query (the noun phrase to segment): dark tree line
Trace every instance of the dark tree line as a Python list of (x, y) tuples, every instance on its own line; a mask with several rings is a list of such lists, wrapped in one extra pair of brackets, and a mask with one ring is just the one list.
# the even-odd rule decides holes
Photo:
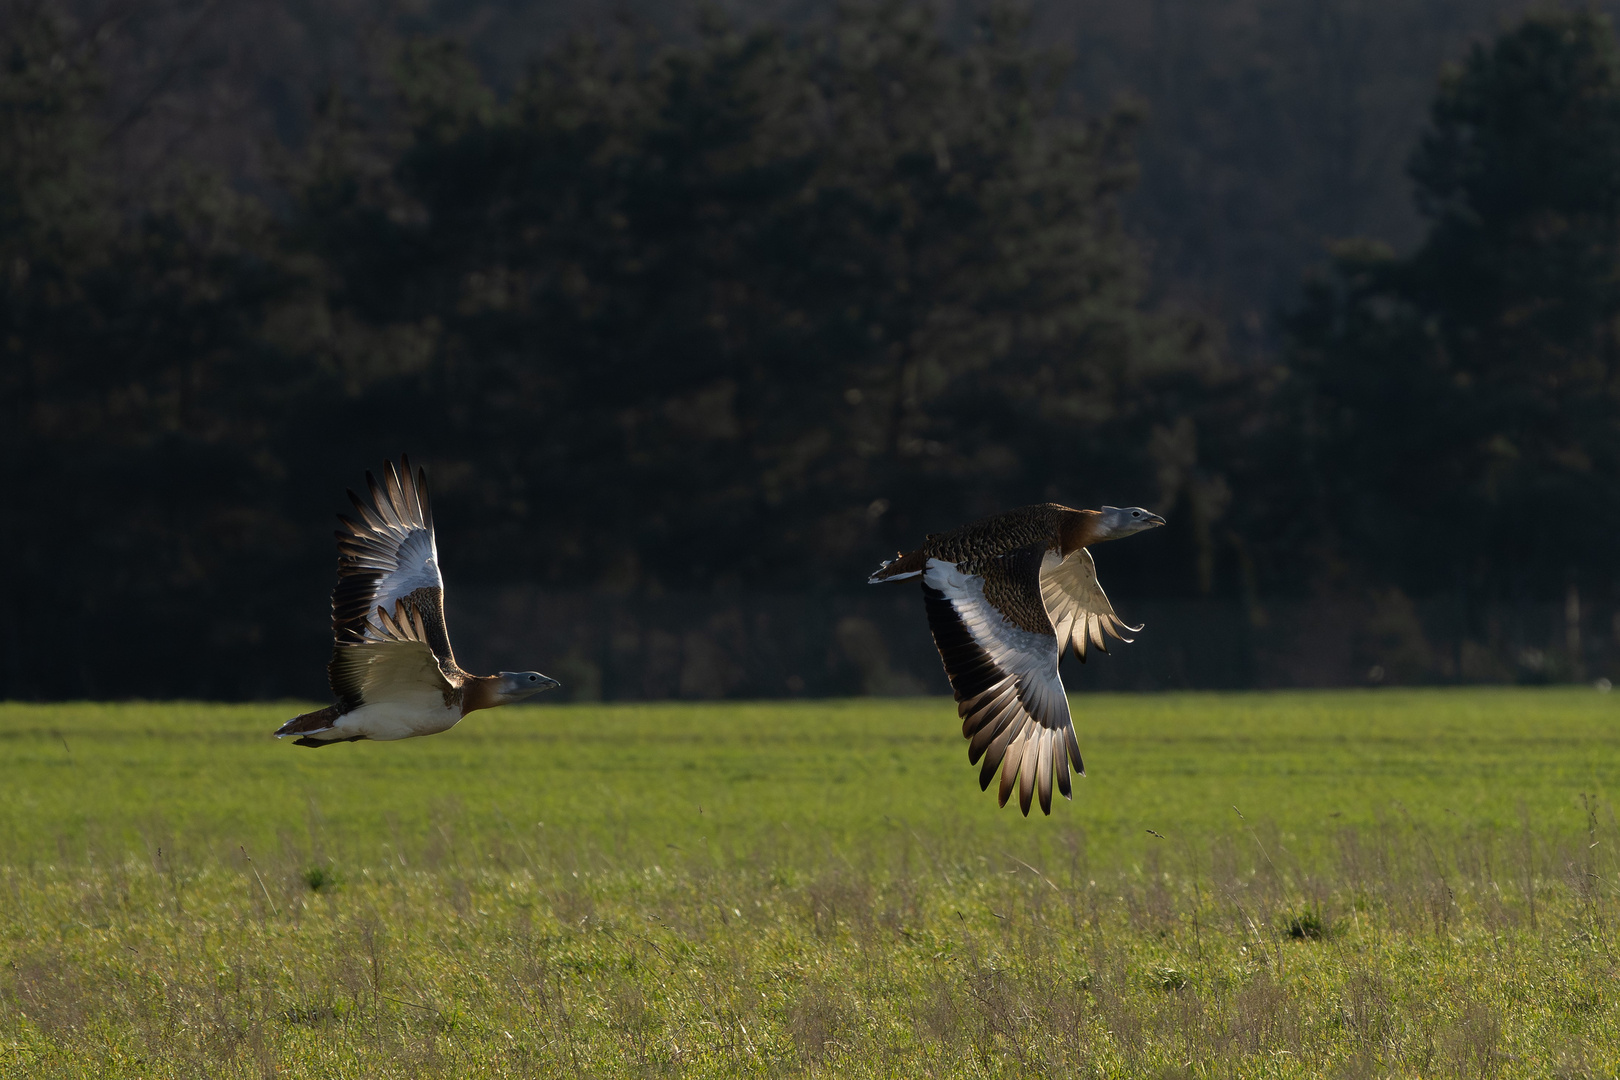
[(1607, 21), (1584, 15), (1534, 17), (1489, 45), (1476, 46), (1444, 79), (1410, 169), (1428, 231), (1423, 244), (1406, 256), (1367, 242), (1342, 245), (1329, 274), (1312, 282), (1289, 325), (1301, 442), (1310, 448), (1309, 479), (1316, 528), (1369, 575), (1415, 593), (1455, 587), (1486, 598), (1556, 594), (1567, 582), (1613, 588), (1620, 535), (1620, 358), (1615, 349), (1620, 313), (1620, 54)]
[(696, 47), (641, 56), (636, 41), (582, 42), (546, 59), (507, 101), (497, 103), (456, 48), (437, 42), (408, 51), (399, 76), (409, 142), (385, 173), (367, 178), (337, 131), (305, 194), (305, 224), (335, 285), (322, 297), (335, 324), (355, 327), (359, 340), (341, 345), (387, 368), (387, 385), (438, 383), (433, 392), (467, 413), (469, 457), (499, 446), (503, 475), (521, 479), (526, 505), (490, 543), (539, 552), (552, 581), (614, 579), (620, 587), (707, 588), (718, 582), (792, 590), (834, 584), (932, 521), (1083, 486), (1100, 494), (1145, 463), (1137, 431), (1165, 412), (1164, 397), (1208, 364), (1188, 335), (1141, 306), (1139, 268), (1121, 230), (1114, 197), (1131, 179), (1128, 114), (1076, 119), (1055, 111), (1058, 71), (995, 22), (972, 49), (946, 49), (921, 11), (894, 6), (811, 37), (710, 28)]
[(1428, 238), (1406, 257), (1366, 243), (1343, 246), (1285, 323), (1286, 352), (1265, 360), (1232, 353), (1216, 324), (1165, 305), (1120, 210), (1136, 179), (1137, 110), (1078, 106), (1068, 63), (1038, 47), (1018, 17), (992, 10), (964, 30), (906, 3), (849, 8), (810, 26), (740, 25), (715, 17), (664, 40), (634, 26), (579, 35), (539, 55), (514, 85), (496, 85), (452, 37), (413, 36), (392, 51), (383, 77), (329, 88), (298, 141), (266, 154), (275, 165), (251, 184), (182, 155), (131, 158), (119, 141), (134, 112), (108, 103), (116, 33), (37, 4), (7, 7), (0, 46), (0, 388), (8, 510), (0, 516), (6, 696), (310, 693), (283, 672), (319, 652), (331, 546), (320, 526), (362, 470), (403, 449), (432, 468), (452, 583), (655, 596), (680, 591), (806, 592), (855, 588), (874, 558), (969, 516), (1029, 501), (1150, 503), (1174, 521), (1156, 550), (1111, 562), (1110, 587), (1160, 597), (1460, 592), (1476, 602), (1615, 588), (1617, 381), (1610, 345), (1615, 278), (1617, 57), (1611, 28), (1595, 16), (1536, 15), (1446, 75), (1412, 168)]

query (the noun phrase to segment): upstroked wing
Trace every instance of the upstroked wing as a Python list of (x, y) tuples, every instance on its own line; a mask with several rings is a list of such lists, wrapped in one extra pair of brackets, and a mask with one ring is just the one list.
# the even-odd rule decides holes
[(1043, 812), (1050, 813), (1053, 782), (1065, 798), (1071, 797), (1069, 766), (1084, 771), (1065, 693), (1058, 673), (1059, 643), (1045, 614), (1034, 614), (1020, 627), (986, 599), (987, 575), (998, 594), (1015, 593), (1021, 611), (1040, 613), (1039, 574), (1041, 552), (1032, 548), (992, 562), (983, 575), (962, 573), (955, 564), (931, 558), (923, 574), (923, 590), (931, 629), (955, 693), (972, 764), (982, 761), (980, 787), (985, 788), (1000, 767), (999, 803), (1004, 806), (1016, 783), (1025, 815), (1037, 790)]
[[(402, 456), (398, 470), (388, 462), (381, 483), (369, 472), (366, 477), (371, 498), (369, 505), (352, 491), (348, 492), (360, 520), (340, 516), (344, 528), (336, 532), (339, 550), (339, 580), (332, 597), (334, 639), (339, 649), (362, 640), (381, 640), (376, 612), (394, 612), (403, 602), (406, 620), (418, 622), (423, 629), (419, 640), (431, 650), (447, 679), (459, 673), (449, 641), (443, 613), (443, 588), (425, 471), (412, 475), (408, 459)], [(342, 699), (343, 695), (334, 677), (332, 689)]]
[(1059, 655), (1071, 645), (1078, 659), (1085, 663), (1088, 641), (1106, 654), (1104, 633), (1128, 643), (1133, 640), (1119, 632), (1137, 633), (1143, 626), (1130, 626), (1118, 617), (1099, 583), (1093, 557), (1086, 548), (1080, 548), (1054, 566), (1044, 569), (1040, 575), (1041, 599), (1053, 625)]

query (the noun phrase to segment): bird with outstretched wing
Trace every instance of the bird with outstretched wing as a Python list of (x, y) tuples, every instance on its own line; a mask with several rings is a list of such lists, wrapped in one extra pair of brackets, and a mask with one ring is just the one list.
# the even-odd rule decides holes
[(355, 740), (394, 740), (446, 731), (470, 712), (517, 702), (561, 684), (534, 670), (477, 677), (459, 668), (446, 631), (441, 577), (425, 470), (412, 475), (408, 459), (402, 456), (398, 470), (388, 462), (381, 483), (368, 471), (369, 503), (349, 491), (358, 519), (340, 516), (338, 579), (332, 598), (334, 645), (327, 673), (336, 704), (291, 719), (275, 732), (278, 737), (297, 736), (296, 745), (315, 746)]
[(1089, 644), (1106, 653), (1105, 635), (1129, 642), (1122, 632), (1139, 632), (1119, 619), (1099, 583), (1089, 546), (1165, 524), (1163, 518), (1137, 507), (1075, 510), (1052, 503), (1016, 509), (927, 539), (921, 547), (883, 564), (869, 579), (872, 584), (920, 578), (930, 628), (955, 695), (972, 764), (980, 764), (981, 789), (987, 788), (1000, 769), (999, 802), (1004, 807), (1015, 787), (1026, 816), (1037, 793), (1042, 810), (1049, 815), (1053, 786), (1066, 798), (1071, 798), (1070, 766), (1084, 776), (1083, 763), (1059, 669), (1061, 654), (1070, 647), (1084, 663)]

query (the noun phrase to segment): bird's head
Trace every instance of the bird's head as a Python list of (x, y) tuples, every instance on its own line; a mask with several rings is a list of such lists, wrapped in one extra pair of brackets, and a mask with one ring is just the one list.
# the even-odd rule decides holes
[(561, 682), (537, 672), (500, 672), (496, 677), (495, 689), (501, 704), (508, 704), (523, 700), (541, 692), (560, 687)]
[(1098, 522), (1098, 539), (1102, 540), (1119, 538), (1166, 524), (1165, 519), (1140, 507), (1121, 508), (1103, 505), (1100, 509), (1101, 516)]

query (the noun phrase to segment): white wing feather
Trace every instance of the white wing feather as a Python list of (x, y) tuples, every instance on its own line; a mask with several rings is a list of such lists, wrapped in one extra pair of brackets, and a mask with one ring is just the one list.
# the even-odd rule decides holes
[[(986, 759), (980, 782), (986, 785), (996, 765), (1001, 767), (1000, 801), (1004, 804), (1016, 781), (1025, 813), (1038, 782), (1043, 809), (1049, 809), (1053, 779), (1066, 797), (1069, 793), (1069, 760), (1081, 767), (1068, 701), (1059, 674), (1060, 653), (1055, 636), (1024, 630), (1011, 622), (985, 598), (983, 577), (963, 573), (952, 563), (931, 558), (923, 575), (924, 585), (944, 595), (961, 624), (1001, 676), (965, 700), (959, 695), (959, 711), (965, 720), (964, 732)], [(956, 686), (959, 673), (951, 670), (947, 660), (947, 670)]]
[(342, 518), (349, 531), (339, 534), (339, 562), (340, 584), (334, 596), (334, 616), (339, 627), (350, 627), (368, 638), (376, 639), (371, 614), (379, 608), (392, 612), (399, 601), (424, 588), (437, 589), (442, 598), (443, 585), (424, 476), (412, 477), (408, 462), (402, 459), (402, 471), (389, 462), (380, 483), (368, 472), (371, 503), (350, 493), (361, 520)]
[(401, 536), (395, 558), (396, 566), (384, 569), (378, 581), (373, 600), (375, 606), (392, 611), (397, 602), (423, 587), (443, 589), (443, 581), (439, 570), (435, 537), (431, 528), (414, 527)]

